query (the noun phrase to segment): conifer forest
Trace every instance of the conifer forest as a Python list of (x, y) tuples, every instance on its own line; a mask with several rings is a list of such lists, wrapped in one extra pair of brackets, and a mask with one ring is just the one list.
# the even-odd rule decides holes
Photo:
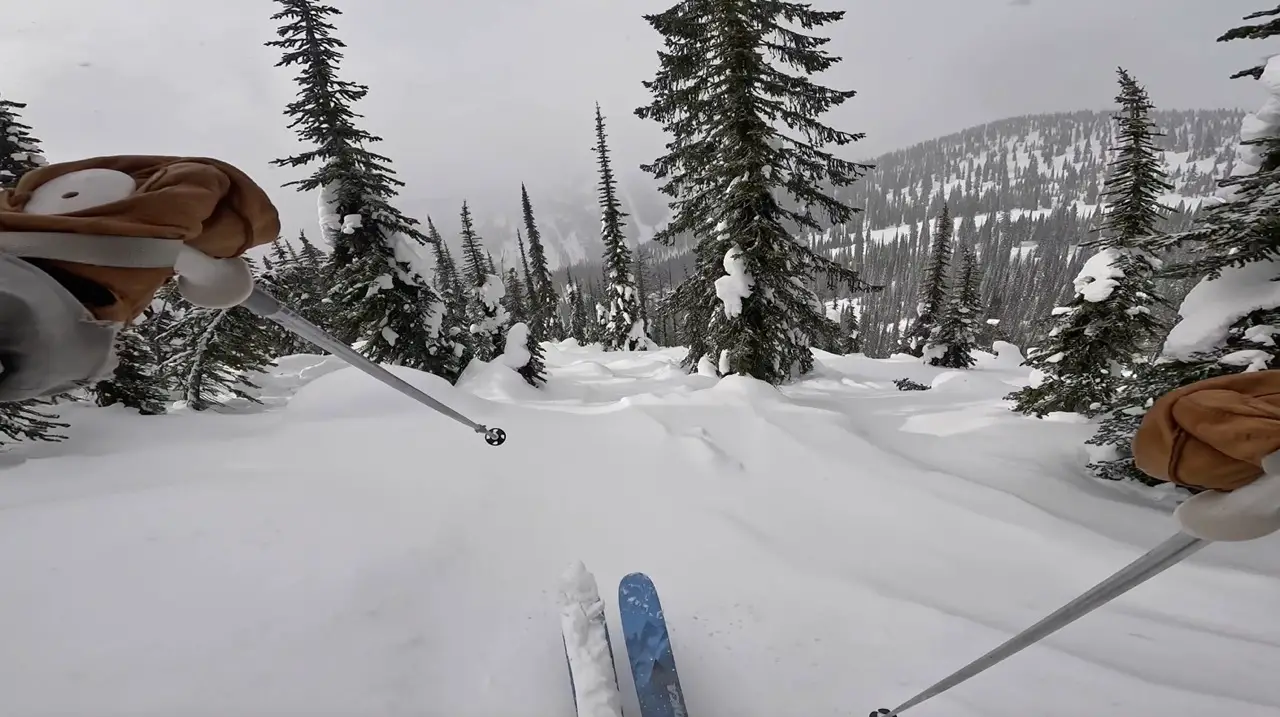
[[(1113, 107), (1003, 118), (878, 156), (862, 156), (859, 128), (828, 124), (830, 110), (859, 100), (855, 88), (825, 86), (817, 77), (840, 60), (823, 47), (831, 35), (851, 31), (849, 12), (765, 0), (686, 0), (647, 17), (655, 52), (643, 107), (582, 107), (596, 125), (575, 162), (594, 162), (599, 172), (589, 258), (575, 263), (553, 262), (539, 219), (540, 188), (533, 178), (508, 192), (522, 219), (506, 236), (483, 236), (466, 201), (446, 220), (461, 232), (439, 231), (443, 218), (405, 214), (394, 158), (379, 153), (380, 138), (364, 128), (360, 100), (383, 89), (344, 64), (343, 13), (362, 12), (355, 2), (342, 11), (322, 0), (273, 0), (274, 70), (294, 77), (297, 93), (278, 118), (304, 148), (274, 163), (295, 173), (289, 188), (318, 198), (320, 222), (252, 256), (259, 284), (375, 361), (425, 371), (455, 383), (473, 360), (508, 364), (534, 389), (546, 386), (545, 346), (568, 341), (619, 352), (688, 346), (683, 369), (720, 376), (736, 374), (783, 386), (814, 371), (814, 351), (881, 358), (907, 353), (930, 365), (969, 370), (977, 353), (1017, 347), (1038, 380), (1009, 394), (1009, 408), (1033, 417), (1071, 411), (1096, 422), (1094, 474), (1101, 479), (1145, 481), (1127, 454), (1128, 442), (1150, 400), (1171, 388), (1205, 377), (1280, 366), (1274, 335), (1280, 322), (1280, 300), (1235, 305), (1218, 342), (1192, 346), (1169, 338), (1205, 281), (1235, 272), (1253, 276), (1280, 255), (1275, 196), (1280, 196), (1280, 120), (1233, 109), (1164, 107), (1126, 67), (1095, 80), (1114, 89)], [(121, 337), (115, 377), (90, 390), (0, 409), (3, 442), (61, 440), (60, 404), (123, 405), (158, 420), (176, 404), (195, 411), (243, 409), (260, 402), (255, 377), (279, 357), (317, 349), (237, 309), (199, 309), (167, 290)], [(666, 149), (641, 167), (667, 203), (667, 220), (652, 237), (639, 237), (619, 181), (609, 118), (631, 113), (665, 132)], [(0, 95), (0, 185), (11, 188), (25, 172), (63, 154), (26, 123), (22, 99)], [(1205, 42), (1254, 43), (1280, 33), (1280, 9), (1259, 8), (1235, 26), (1206, 31)], [(1271, 87), (1280, 82), (1266, 65), (1220, 80)]]

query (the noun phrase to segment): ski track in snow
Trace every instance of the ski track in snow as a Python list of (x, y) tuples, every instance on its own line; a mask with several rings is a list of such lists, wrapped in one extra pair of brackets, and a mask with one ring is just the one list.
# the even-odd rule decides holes
[[(503, 366), (474, 366), (456, 388), (413, 371), (393, 370), (479, 421), (506, 428), (511, 440), (498, 449), (330, 358), (290, 356), (263, 383), (268, 407), (233, 415), (139, 417), (114, 409), (69, 408), (70, 442), (20, 447), (2, 458), (0, 498), (0, 715), (401, 715), (559, 717), (574, 712), (557, 619), (557, 579), (564, 565), (580, 559), (601, 580), (627, 714), (637, 714), (616, 612), (616, 579), (633, 570), (652, 574), (662, 595), (691, 714), (700, 717), (844, 716), (899, 703), (1065, 603), (1170, 535), (1175, 526), (1157, 497), (1088, 479), (1079, 445), (1091, 427), (1071, 420), (1036, 420), (1010, 414), (1000, 398), (1027, 378), (1017, 364), (985, 354), (977, 369), (958, 376), (899, 358), (880, 361), (820, 354), (815, 375), (780, 390), (735, 377), (722, 380), (684, 373), (679, 350), (614, 354), (564, 344), (547, 346), (551, 383), (536, 392)], [(908, 713), (913, 717), (1280, 715), (1280, 687), (1272, 674), (1280, 656), (1280, 558), (1264, 543), (1211, 548), (957, 689)], [(903, 376), (935, 387), (928, 392), (898, 392), (890, 381)]]

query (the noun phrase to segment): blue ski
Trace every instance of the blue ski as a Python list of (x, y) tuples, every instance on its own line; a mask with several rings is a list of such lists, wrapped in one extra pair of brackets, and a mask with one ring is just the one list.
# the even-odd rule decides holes
[(619, 586), (619, 607), (623, 634), (639, 702), (641, 717), (687, 717), (685, 702), (678, 676), (663, 611), (655, 586), (649, 577), (641, 573), (633, 573), (623, 578)]

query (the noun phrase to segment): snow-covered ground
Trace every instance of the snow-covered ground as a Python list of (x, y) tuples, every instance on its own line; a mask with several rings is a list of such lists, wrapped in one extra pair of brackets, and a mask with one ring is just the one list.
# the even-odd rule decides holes
[[(268, 410), (232, 415), (137, 416), (118, 410), (74, 408), (69, 442), (20, 448), (0, 468), (0, 714), (10, 717), (365, 715), (563, 717), (573, 713), (557, 608), (560, 575), (579, 559), (598, 577), (617, 637), (616, 580), (632, 571), (648, 572), (661, 591), (692, 717), (808, 717), (856, 715), (901, 702), (1091, 586), (1173, 532), (1166, 500), (1087, 479), (1080, 444), (1090, 426), (1063, 416), (1041, 421), (1009, 413), (1000, 397), (1028, 378), (1015, 357), (984, 357), (976, 371), (948, 374), (907, 361), (821, 355), (818, 375), (780, 391), (755, 382), (684, 374), (676, 350), (621, 355), (561, 346), (548, 348), (553, 379), (544, 392), (527, 388), (505, 367), (481, 368), (455, 388), (414, 371), (397, 372), (511, 437), (499, 449), (332, 359), (289, 357), (270, 382)], [(1039, 645), (908, 715), (915, 717), (1275, 716), (1280, 713), (1280, 556), (1273, 541), (1211, 548)], [(614, 639), (627, 714), (637, 714), (621, 639)], [(899, 392), (890, 382), (900, 376), (935, 385), (929, 392)]]

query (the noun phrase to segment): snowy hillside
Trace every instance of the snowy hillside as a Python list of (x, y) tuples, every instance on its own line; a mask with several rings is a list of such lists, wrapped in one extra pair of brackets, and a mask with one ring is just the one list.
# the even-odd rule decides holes
[[(850, 248), (858, 234), (883, 243), (899, 235), (905, 239), (913, 227), (935, 215), (944, 197), (949, 203), (956, 218), (972, 217), (979, 223), (1003, 211), (1013, 217), (1045, 218), (1055, 207), (1074, 206), (1087, 215), (1096, 209), (1116, 131), (1109, 111), (1080, 111), (1013, 117), (977, 126), (863, 161), (876, 168), (839, 195), (845, 202), (863, 209), (861, 226), (841, 227), (816, 240), (834, 256), (853, 257)], [(1155, 110), (1152, 119), (1167, 136), (1159, 139), (1174, 190), (1161, 200), (1170, 207), (1191, 210), (1214, 191), (1214, 183), (1228, 174), (1244, 113), (1236, 110)], [(633, 203), (644, 219), (635, 227), (637, 236), (646, 241), (666, 219), (665, 200), (643, 181), (631, 185)], [(573, 251), (596, 263), (600, 253), (596, 236), (597, 211), (584, 187), (582, 216), (572, 222), (590, 242)], [(681, 260), (686, 247), (650, 248), (657, 261)], [(566, 213), (557, 218), (562, 224), (570, 219)]]
[[(1018, 217), (1046, 217), (1054, 206), (1072, 205), (1089, 214), (1096, 208), (1115, 131), (1108, 111), (1084, 111), (1016, 117), (992, 122), (869, 159), (876, 168), (841, 197), (864, 211), (862, 227), (844, 227), (818, 239), (835, 256), (851, 257), (852, 236), (860, 230), (875, 241), (887, 241), (936, 214), (939, 190), (945, 193), (957, 217), (975, 217), (979, 223), (1003, 210)], [(1160, 140), (1175, 191), (1163, 199), (1170, 207), (1192, 209), (1213, 192), (1213, 182), (1227, 175), (1243, 112), (1232, 110), (1156, 111), (1152, 118), (1168, 136)], [(593, 177), (566, 184), (530, 187), (553, 269), (579, 266), (589, 275), (598, 268), (601, 252), (598, 209)], [(666, 198), (657, 193), (652, 176), (624, 167), (623, 198), (628, 217), (628, 235), (633, 242), (647, 243), (669, 217)], [(478, 228), (496, 254), (510, 266), (519, 258), (514, 234), (519, 224), (518, 192), (507, 207), (477, 207)], [(454, 225), (458, 207), (426, 201), (426, 209), (442, 227)], [(648, 247), (656, 263), (684, 261), (686, 247)], [(1004, 176), (996, 169), (1007, 166)]]
[[(1134, 493), (1087, 479), (1078, 446), (1093, 427), (1063, 418), (1042, 421), (1013, 415), (999, 398), (1028, 378), (1016, 354), (985, 356), (974, 372), (948, 373), (907, 361), (821, 355), (817, 374), (781, 391), (747, 379), (687, 375), (677, 367), (680, 350), (610, 354), (565, 345), (548, 347), (551, 383), (536, 392), (505, 368), (472, 371), (456, 388), (423, 373), (396, 371), (451, 404), (509, 432), (508, 444), (497, 449), (355, 371), (320, 357), (288, 356), (264, 385), (269, 411), (141, 417), (123, 410), (66, 408), (70, 441), (13, 448), (0, 491), (0, 711), (5, 715), (412, 715), (562, 717), (573, 712), (557, 617), (557, 579), (579, 558), (599, 579), (617, 635), (616, 579), (636, 569), (651, 573), (662, 591), (690, 710), (697, 717), (846, 716), (897, 703), (1064, 603), (1173, 532), (1166, 493)], [(1004, 665), (910, 713), (914, 717), (1136, 717), (1273, 717), (1280, 712), (1279, 558), (1272, 544), (1215, 546)], [(903, 376), (934, 386), (930, 391), (898, 392), (890, 382)]]

